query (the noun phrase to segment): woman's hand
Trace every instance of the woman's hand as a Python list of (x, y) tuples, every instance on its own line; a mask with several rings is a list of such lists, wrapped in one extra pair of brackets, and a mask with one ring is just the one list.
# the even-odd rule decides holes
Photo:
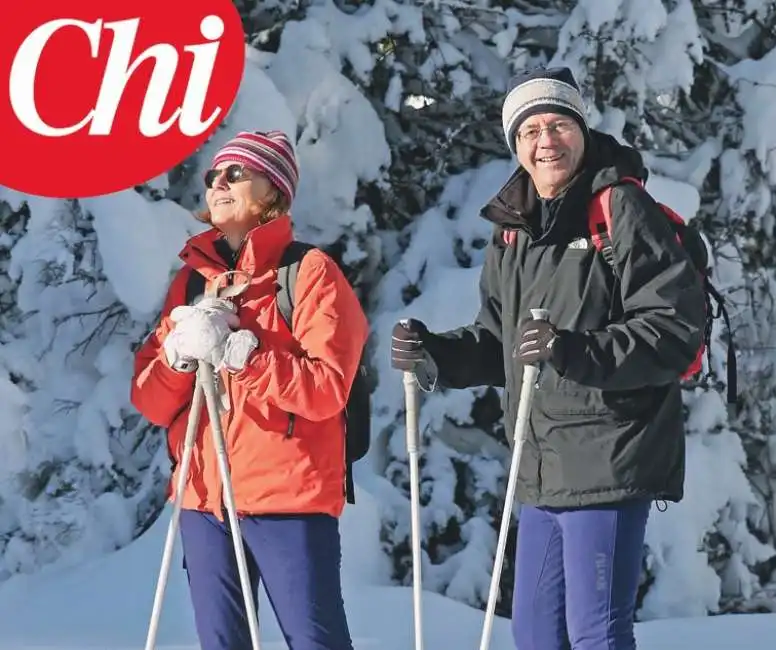
[(222, 363), (226, 341), (233, 329), (239, 327), (239, 319), (236, 313), (236, 307), (228, 301), (216, 298), (205, 298), (193, 306), (179, 306), (172, 310), (170, 317), (175, 324), (173, 331), (165, 338), (163, 345), (169, 365), (174, 369), (185, 372), (195, 370), (197, 361), (204, 361), (218, 368)]

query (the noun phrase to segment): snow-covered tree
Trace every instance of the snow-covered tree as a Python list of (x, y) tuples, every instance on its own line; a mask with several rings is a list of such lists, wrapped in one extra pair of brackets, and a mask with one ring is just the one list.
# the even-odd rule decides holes
[(134, 319), (107, 279), (97, 240), (98, 224), (87, 206), (76, 201), (49, 201), (4, 194), (5, 275), (2, 345), (0, 352), (3, 386), (3, 458), (0, 489), (3, 516), (0, 528), (0, 575), (31, 571), (43, 564), (55, 561), (78, 562), (89, 555), (125, 546), (157, 515), (162, 500), (156, 455), (158, 433), (141, 420), (127, 402), (133, 344), (148, 324)]

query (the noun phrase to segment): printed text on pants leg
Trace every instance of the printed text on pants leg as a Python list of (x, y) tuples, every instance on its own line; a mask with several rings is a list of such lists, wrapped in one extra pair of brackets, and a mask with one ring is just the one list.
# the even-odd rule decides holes
[(634, 500), (611, 506), (566, 510), (558, 513), (558, 520), (563, 531), (563, 547), (567, 603), (566, 616), (572, 650), (636, 650), (633, 626), (638, 586), (642, 563), (644, 538), (650, 503), (645, 500)]

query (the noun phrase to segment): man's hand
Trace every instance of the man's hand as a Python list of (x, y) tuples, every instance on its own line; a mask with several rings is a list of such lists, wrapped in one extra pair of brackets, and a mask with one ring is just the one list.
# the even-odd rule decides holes
[(562, 337), (553, 324), (545, 320), (532, 319), (522, 324), (517, 352), (518, 358), (525, 364), (535, 364), (543, 362), (550, 362), (557, 370), (561, 371), (563, 362)]
[(406, 319), (396, 323), (392, 331), (391, 352), (391, 364), (393, 368), (404, 371), (414, 372), (428, 361), (428, 356), (423, 343), (423, 337), (428, 333), (428, 329), (423, 322), (415, 319)]

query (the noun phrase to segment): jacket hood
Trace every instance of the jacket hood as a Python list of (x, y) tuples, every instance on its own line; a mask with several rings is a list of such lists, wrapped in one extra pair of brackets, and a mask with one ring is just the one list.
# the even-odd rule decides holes
[[(640, 153), (630, 146), (621, 144), (613, 136), (591, 129), (588, 146), (580, 170), (561, 196), (573, 194), (574, 198), (587, 201), (596, 193), (626, 177), (637, 178), (646, 183), (648, 173)], [(507, 229), (525, 228), (528, 224), (528, 218), (537, 207), (539, 199), (531, 177), (524, 168), (519, 167), (499, 191), (480, 211), (480, 216)]]

